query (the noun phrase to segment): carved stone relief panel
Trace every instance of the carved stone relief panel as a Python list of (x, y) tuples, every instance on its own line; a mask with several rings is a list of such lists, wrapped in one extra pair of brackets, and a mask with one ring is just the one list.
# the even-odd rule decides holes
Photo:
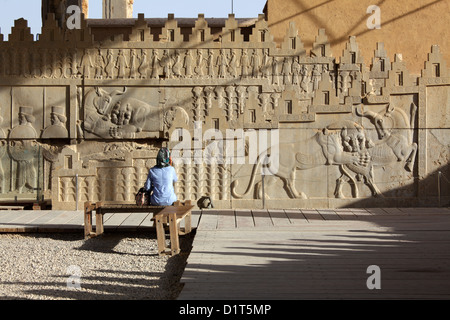
[(159, 137), (159, 132), (163, 130), (162, 111), (159, 105), (159, 88), (148, 89), (132, 87), (112, 88), (89, 87), (85, 89), (84, 102), (84, 124), (83, 122), (84, 136), (88, 139), (94, 139), (98, 138), (107, 139), (127, 139)]
[[(77, 200), (80, 207), (86, 201), (99, 201), (132, 203), (137, 190), (142, 187), (147, 177), (149, 168), (156, 164), (155, 157), (159, 147), (134, 143), (124, 143), (118, 142), (107, 144), (100, 142), (87, 142), (78, 145), (76, 152), (69, 148), (63, 149), (59, 155), (55, 165), (59, 169), (55, 174), (52, 184), (54, 203), (55, 207), (73, 209)], [(78, 174), (78, 179), (75, 179), (75, 174)], [(78, 199), (75, 198), (78, 192)]]
[(44, 179), (42, 150), (39, 144), (34, 140), (0, 140), (0, 199), (11, 199), (11, 197), (19, 199), (33, 199), (40, 198), (42, 194)]
[[(412, 200), (418, 203), (437, 190), (435, 183), (423, 181), (435, 171), (449, 166), (447, 135), (449, 72), (438, 46), (432, 46), (421, 77), (410, 74), (400, 54), (395, 55), (392, 62), (383, 43), (378, 43), (372, 59), (365, 64), (355, 37), (349, 37), (345, 50), (335, 60), (325, 30), (319, 30), (311, 50), (307, 50), (294, 24), (290, 24), (282, 43), (274, 43), (267, 21), (261, 15), (250, 27), (230, 14), (221, 31), (200, 14), (189, 33), (172, 14), (157, 30), (140, 14), (129, 34), (112, 35), (100, 41), (94, 40), (92, 31), (82, 20), (82, 29), (61, 33), (54, 15), (48, 15), (38, 41), (33, 41), (25, 21), (17, 21), (9, 41), (0, 42), (0, 191), (1, 197), (29, 194), (40, 190), (51, 197), (55, 208), (80, 204), (84, 201), (132, 202), (134, 193), (144, 182), (149, 168), (154, 165), (156, 152), (163, 144), (173, 150), (185, 142), (190, 161), (174, 164), (180, 179), (175, 188), (180, 199), (198, 200), (202, 196), (210, 196), (216, 207), (259, 207), (264, 197), (267, 206), (315, 207), (348, 205), (364, 200), (370, 205)], [(244, 149), (244, 154), (227, 154), (222, 142), (230, 140)], [(43, 173), (44, 189), (28, 178)], [(43, 164), (35, 159), (40, 151), (44, 159)], [(240, 131), (245, 137), (235, 138)], [(265, 171), (263, 189), (262, 166)]]
[[(447, 86), (429, 86), (426, 91), (428, 111), (427, 116), (427, 124), (432, 127), (426, 132), (426, 136), (429, 147), (426, 152), (426, 167), (424, 171), (428, 173), (429, 178), (427, 182), (424, 186), (425, 194), (429, 197), (435, 197), (439, 192), (442, 197), (450, 196), (450, 188), (446, 188), (450, 175), (450, 138), (448, 129), (450, 122), (450, 88)], [(445, 202), (441, 198), (441, 204)]]

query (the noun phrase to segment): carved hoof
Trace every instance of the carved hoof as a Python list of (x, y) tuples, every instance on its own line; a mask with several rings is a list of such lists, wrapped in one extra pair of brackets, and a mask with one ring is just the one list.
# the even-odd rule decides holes
[(335, 194), (335, 198), (339, 199), (343, 199), (346, 197), (340, 192), (336, 192)]
[(410, 172), (414, 171), (413, 170), (413, 164), (410, 162), (408, 162), (406, 166), (406, 169)]
[(303, 192), (297, 193), (297, 191), (294, 195), (294, 198), (297, 199), (308, 199), (305, 193)]
[(373, 197), (380, 198), (385, 198), (385, 196), (381, 193), (375, 193), (374, 192)]

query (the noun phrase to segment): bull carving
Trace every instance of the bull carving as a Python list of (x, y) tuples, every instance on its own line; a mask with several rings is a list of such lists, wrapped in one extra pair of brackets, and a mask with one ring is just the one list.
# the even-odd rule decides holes
[(356, 113), (371, 120), (377, 130), (379, 141), (376, 142), (372, 154), (374, 161), (381, 165), (384, 161), (388, 161), (394, 157), (399, 161), (405, 161), (405, 167), (408, 171), (412, 172), (414, 166), (417, 149), (417, 143), (413, 142), (413, 129), (417, 107), (413, 102), (411, 105), (411, 115), (410, 120), (404, 111), (391, 105), (388, 105), (384, 114), (371, 111), (364, 111), (359, 108), (356, 109)]
[[(291, 143), (282, 143), (279, 147), (279, 154), (283, 154), (279, 161), (279, 170), (266, 178), (268, 190), (278, 177), (282, 180), (290, 198), (306, 198), (305, 194), (296, 190), (295, 185), (296, 169), (303, 170), (326, 165), (338, 165), (341, 175), (336, 182), (335, 197), (340, 198), (345, 198), (342, 189), (343, 183), (351, 183), (353, 197), (358, 198), (359, 196), (357, 180), (362, 180), (370, 189), (373, 196), (383, 196), (382, 192), (377, 187), (374, 180), (374, 167), (381, 166), (397, 161), (405, 161), (405, 168), (409, 171), (413, 171), (417, 149), (417, 145), (413, 140), (413, 129), (417, 107), (411, 103), (411, 118), (401, 109), (388, 104), (385, 113), (376, 113), (372, 111), (364, 111), (362, 106), (357, 107), (356, 114), (371, 120), (377, 130), (378, 140), (372, 142), (367, 136), (364, 128), (353, 121), (344, 121), (339, 123), (331, 124), (308, 140)], [(242, 198), (250, 192), (254, 186), (257, 198), (262, 198), (261, 182), (255, 183), (257, 169), (265, 155), (261, 154), (258, 158), (258, 162), (254, 165), (250, 179), (245, 192), (241, 194), (237, 192), (238, 180), (234, 180), (231, 185), (231, 191), (234, 198)], [(307, 154), (301, 152), (303, 150), (314, 151)]]

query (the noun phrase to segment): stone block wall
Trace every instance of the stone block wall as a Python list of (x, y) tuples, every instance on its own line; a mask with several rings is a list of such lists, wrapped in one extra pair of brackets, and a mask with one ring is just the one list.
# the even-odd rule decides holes
[[(211, 32), (207, 19), (199, 15), (188, 38), (182, 34), (175, 18), (169, 15), (157, 37), (142, 14), (138, 16), (127, 41), (120, 34), (98, 42), (84, 20), (81, 30), (62, 30), (50, 14), (38, 40), (34, 41), (25, 20), (17, 20), (9, 39), (0, 43), (0, 200), (41, 197), (52, 200), (53, 209), (73, 209), (88, 200), (121, 203), (133, 202), (135, 193), (143, 184), (161, 146), (168, 146), (172, 151), (179, 180), (175, 189), (179, 199), (196, 201), (208, 195), (216, 208), (294, 208), (360, 206), (430, 206), (449, 202), (449, 146), (450, 74), (438, 45), (432, 46), (420, 76), (410, 74), (400, 53), (389, 59), (382, 42), (378, 43), (369, 64), (365, 63), (355, 37), (349, 37), (346, 47), (339, 59), (332, 57), (326, 30), (319, 29), (312, 50), (305, 49), (294, 22), (290, 24), (282, 43), (278, 47), (262, 15), (243, 31), (234, 16), (230, 15), (219, 32)], [(439, 191), (437, 185), (438, 171), (443, 174)]]

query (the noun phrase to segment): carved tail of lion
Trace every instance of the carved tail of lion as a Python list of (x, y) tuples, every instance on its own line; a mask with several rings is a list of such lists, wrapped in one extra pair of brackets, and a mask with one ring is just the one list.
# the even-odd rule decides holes
[(234, 198), (241, 199), (249, 193), (253, 187), (256, 176), (256, 171), (259, 166), (260, 160), (260, 155), (257, 156), (256, 162), (253, 166), (253, 167), (250, 180), (246, 190), (243, 194), (240, 194), (236, 192), (236, 188), (238, 185), (238, 181), (237, 179), (232, 182), (231, 187), (231, 193)]

